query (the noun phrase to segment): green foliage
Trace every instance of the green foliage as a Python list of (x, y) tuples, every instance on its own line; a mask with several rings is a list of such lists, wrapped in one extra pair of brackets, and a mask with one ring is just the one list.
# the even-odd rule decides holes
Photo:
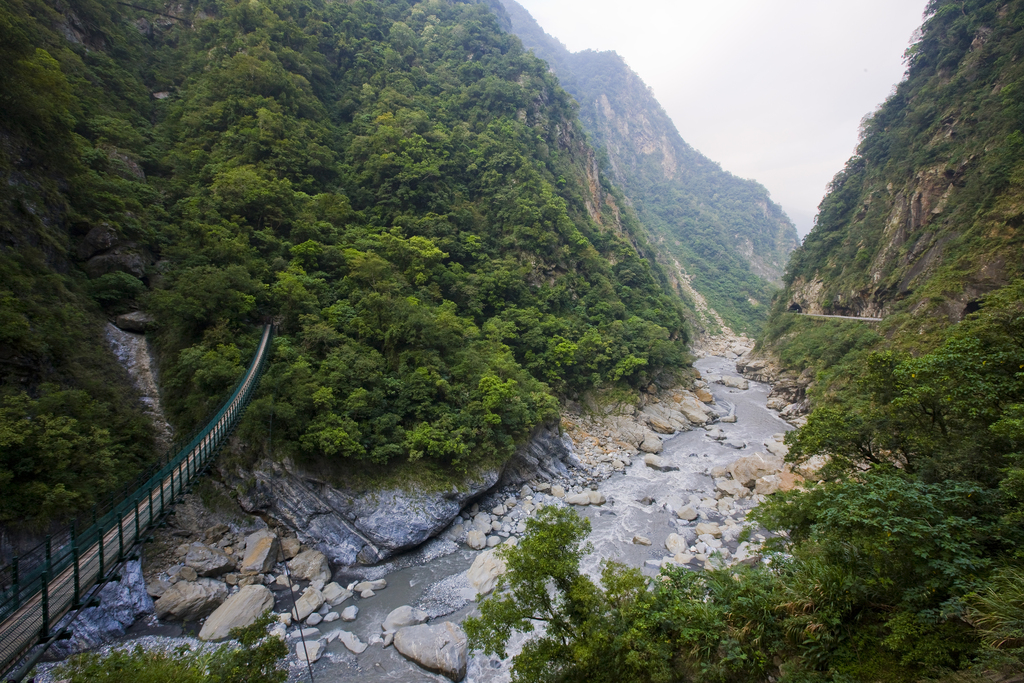
[(58, 674), (83, 683), (188, 683), (192, 682), (227, 683), (283, 683), (287, 678), (287, 671), (278, 666), (289, 650), (281, 639), (267, 635), (267, 629), (276, 619), (270, 611), (263, 613), (251, 626), (232, 629), (230, 636), (238, 641), (238, 646), (225, 645), (212, 649), (192, 650), (187, 644), (178, 648), (171, 654), (157, 650), (145, 651), (140, 645), (131, 650), (114, 650), (106, 656), (90, 653), (75, 656), (57, 669)]
[(949, 321), (959, 320), (979, 296), (1024, 274), (1020, 210), (1023, 184), (1024, 67), (1016, 57), (1024, 47), (1019, 4), (990, 0), (930, 2), (918, 41), (907, 51), (908, 74), (882, 106), (863, 120), (857, 153), (833, 179), (819, 207), (815, 228), (792, 255), (785, 279), (787, 287), (773, 313), (766, 341), (781, 353), (794, 355), (790, 347), (804, 345), (799, 338), (780, 335), (786, 305), (810, 293), (827, 313), (856, 314), (868, 307), (884, 311), (883, 335), (908, 351), (929, 351)]
[[(157, 319), (151, 338), (159, 356), (164, 405), (174, 426), (185, 432), (208, 417), (227, 395), (255, 348), (257, 325), (268, 318), (279, 324), (272, 367), (242, 429), (256, 457), (267, 452), (345, 468), (423, 464), (433, 472), (461, 473), (486, 460), (502, 460), (539, 422), (554, 419), (558, 399), (600, 387), (636, 388), (688, 362), (683, 313), (634, 218), (593, 217), (589, 158), (573, 103), (541, 61), (525, 53), (483, 4), (402, 1), (338, 3), (278, 0), (253, 6), (218, 0), (176, 7), (183, 21), (152, 21), (166, 7), (99, 0), (77, 8), (72, 19), (39, 0), (19, 0), (0, 8), (5, 145), (0, 156), (0, 215), (4, 216), (0, 254), (0, 355), (26, 371), (3, 377), (5, 385), (36, 400), (44, 383), (88, 392), (107, 408), (106, 423), (75, 415), (82, 436), (109, 427), (114, 478), (81, 474), (67, 504), (85, 504), (145, 458), (149, 437), (140, 437), (126, 377), (104, 357), (103, 317), (142, 307)], [(108, 249), (94, 239), (98, 229), (116, 243)]]

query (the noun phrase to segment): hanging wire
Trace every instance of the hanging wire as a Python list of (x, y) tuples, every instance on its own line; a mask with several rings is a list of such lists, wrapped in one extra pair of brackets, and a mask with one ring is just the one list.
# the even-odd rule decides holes
[[(298, 613), (295, 598), (295, 593), (287, 563), (286, 561), (284, 565), (288, 591), (292, 604), (292, 614), (298, 623)], [(272, 459), (273, 437), (273, 421), (275, 401), (279, 381), (279, 377), (272, 394), (269, 428), (269, 435), (268, 454)], [(298, 628), (303, 652), (306, 658), (307, 667), (311, 683), (314, 683), (314, 676), (304, 635), (301, 623), (299, 623)]]

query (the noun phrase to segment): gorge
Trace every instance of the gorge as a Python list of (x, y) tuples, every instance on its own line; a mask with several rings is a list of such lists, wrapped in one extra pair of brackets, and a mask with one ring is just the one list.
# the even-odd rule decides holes
[[(0, 374), (0, 576), (17, 578), (15, 557), (84, 520), (162, 458), (162, 448), (218, 411), (257, 350), (263, 325), (276, 329), (263, 377), (227, 447), (130, 563), (51, 654), (61, 658), (111, 639), (222, 662), (231, 652), (209, 650), (236, 625), (269, 629), (239, 651), (285, 643), (287, 675), (321, 680), (944, 681), (1018, 680), (1021, 667), (1020, 590), (1024, 357), (1021, 210), (1021, 1), (932, 0), (894, 95), (864, 121), (858, 152), (834, 178), (804, 244), (762, 185), (735, 177), (687, 145), (639, 77), (615, 53), (569, 53), (514, 2), (355, 1), (67, 3), (28, 0), (2, 5), (0, 98)], [(39, 674), (59, 681), (71, 671), (48, 663)]]

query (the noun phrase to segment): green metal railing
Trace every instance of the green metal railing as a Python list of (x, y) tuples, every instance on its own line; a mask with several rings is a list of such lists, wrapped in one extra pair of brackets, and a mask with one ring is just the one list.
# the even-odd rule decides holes
[(132, 492), (126, 492), (119, 502), (114, 497), (103, 510), (95, 509), (88, 524), (74, 523), (56, 539), (50, 536), (36, 549), (12, 560), (0, 573), (0, 672), (6, 676), (15, 665), (35, 644), (46, 643), (57, 637), (52, 628), (67, 613), (85, 606), (84, 598), (92, 588), (112, 578), (113, 570), (151, 530), (174, 502), (211, 464), (217, 452), (237, 425), (259, 383), (271, 345), (272, 325), (266, 325), (250, 367), (219, 412), (165, 462)]

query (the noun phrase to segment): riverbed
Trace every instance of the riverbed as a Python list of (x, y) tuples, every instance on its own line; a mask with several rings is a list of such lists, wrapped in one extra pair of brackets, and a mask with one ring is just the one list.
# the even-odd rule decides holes
[[(698, 521), (724, 521), (728, 516), (740, 521), (754, 502), (748, 499), (737, 501), (730, 514), (724, 514), (711, 504), (714, 488), (711, 470), (764, 448), (763, 443), (793, 428), (764, 406), (771, 386), (751, 381), (746, 391), (712, 383), (709, 387), (722, 414), (735, 414), (736, 423), (716, 423), (727, 438), (714, 441), (703, 428), (679, 433), (666, 440), (660, 457), (675, 471), (659, 471), (646, 466), (642, 457), (635, 457), (625, 470), (604, 481), (599, 488), (608, 500), (603, 506), (577, 508), (591, 520), (594, 551), (583, 560), (583, 570), (597, 580), (603, 560), (609, 559), (640, 568), (652, 576), (669, 553), (664, 544), (670, 534), (684, 532), (693, 526), (680, 521), (674, 512), (691, 503), (701, 512)], [(435, 539), (431, 559), (419, 563), (411, 557), (399, 562), (410, 565), (382, 574), (389, 586), (370, 599), (358, 599), (359, 617), (351, 624), (339, 624), (372, 645), (361, 655), (354, 655), (337, 641), (330, 644), (324, 657), (311, 668), (315, 681), (326, 683), (384, 682), (411, 683), (426, 681), (446, 682), (447, 678), (429, 673), (405, 660), (393, 647), (383, 648), (379, 642), (380, 624), (390, 610), (404, 604), (420, 605), (431, 612), (469, 595), (461, 578), (478, 554), (466, 546)], [(473, 683), (503, 683), (509, 680), (509, 662), (478, 654), (471, 657), (466, 681)], [(703, 376), (736, 375), (734, 361), (710, 355), (694, 363)], [(475, 603), (471, 602), (438, 620), (460, 621), (475, 611)], [(290, 680), (310, 680), (309, 672), (304, 665), (292, 667)], [(634, 544), (634, 536), (647, 537), (651, 546)], [(695, 559), (689, 566), (698, 571), (703, 563)], [(726, 446), (726, 442), (745, 444), (741, 449)], [(447, 594), (433, 599), (435, 591)], [(518, 638), (509, 651), (515, 653)]]

